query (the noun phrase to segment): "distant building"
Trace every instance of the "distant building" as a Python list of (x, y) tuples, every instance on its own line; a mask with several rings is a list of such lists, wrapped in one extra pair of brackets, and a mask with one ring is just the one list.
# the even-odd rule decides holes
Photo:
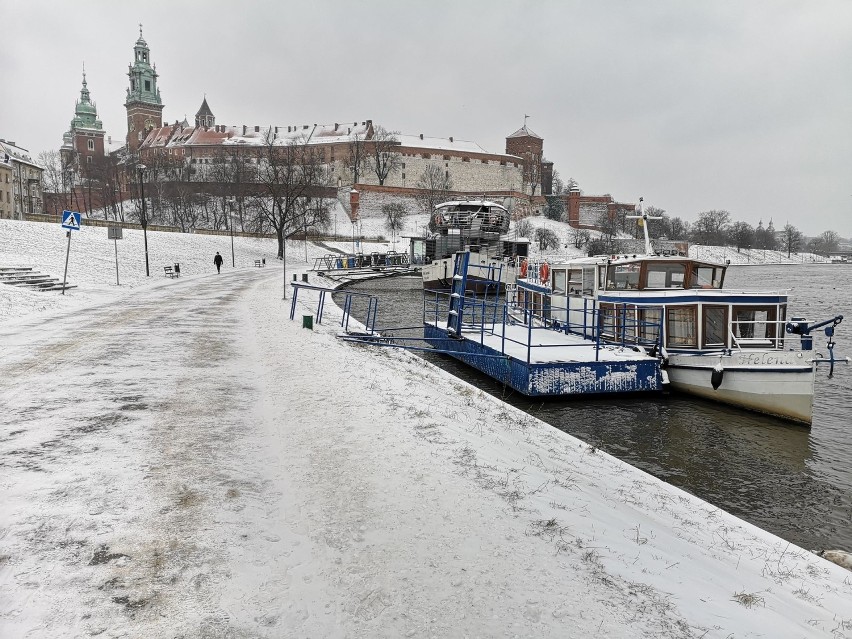
[(523, 159), (523, 180), (526, 191), (530, 196), (541, 195), (548, 195), (552, 194), (553, 170), (553, 163), (544, 160), (543, 151), (543, 139), (528, 128), (525, 123), (523, 127), (513, 133), (506, 138), (506, 153)]
[(75, 105), (75, 115), (71, 122), (69, 130), (63, 135), (63, 142), (60, 152), (62, 162), (63, 180), (68, 179), (68, 171), (74, 175), (74, 182), (79, 184), (82, 179), (90, 177), (95, 170), (95, 165), (105, 156), (104, 140), (105, 132), (101, 121), (98, 117), (96, 105), (91, 100), (84, 68), (80, 96)]
[(620, 214), (635, 212), (636, 204), (616, 202), (611, 195), (594, 196), (583, 195), (578, 185), (574, 183), (568, 193), (561, 196), (565, 204), (567, 223), (577, 228), (592, 229), (599, 228), (604, 217), (611, 219), (617, 219)]
[(138, 150), (146, 136), (151, 130), (162, 126), (162, 112), (164, 107), (157, 84), (158, 75), (156, 71), (156, 66), (151, 64), (149, 47), (143, 37), (141, 24), (140, 26), (139, 37), (134, 46), (134, 62), (128, 68), (129, 85), (127, 89), (125, 104), (128, 125), (127, 138), (127, 152), (132, 154)]
[(13, 218), (13, 173), (12, 169), (11, 158), (5, 154), (0, 154), (0, 218)]
[[(32, 159), (28, 150), (18, 146), (14, 142), (0, 139), (0, 163), (4, 168), (2, 172), (3, 185), (0, 189), (6, 193), (2, 208), (7, 211), (11, 203), (11, 218), (22, 219), (28, 214), (43, 214), (42, 187), (42, 180), (43, 168)], [(8, 176), (11, 186), (11, 194), (5, 181)]]

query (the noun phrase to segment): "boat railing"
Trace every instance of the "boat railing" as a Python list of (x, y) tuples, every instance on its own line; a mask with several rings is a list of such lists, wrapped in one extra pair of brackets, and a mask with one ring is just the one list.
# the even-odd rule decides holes
[[(600, 348), (604, 345), (615, 345), (629, 348), (638, 346), (652, 349), (658, 346), (662, 334), (661, 313), (657, 319), (651, 320), (630, 316), (625, 304), (619, 310), (618, 331), (608, 332), (610, 314), (603, 312), (593, 303), (583, 310), (584, 319), (577, 325), (572, 326), (567, 322), (551, 317), (549, 305), (533, 303), (528, 296), (520, 303), (511, 303), (467, 290), (462, 308), (462, 330), (470, 339), (478, 332), (480, 345), (485, 345), (487, 335), (500, 339), (500, 353), (506, 354), (507, 345), (516, 344), (524, 349), (526, 362), (530, 363), (534, 359), (545, 359), (539, 355), (547, 350), (595, 346), (595, 362), (599, 360)], [(451, 291), (424, 291), (424, 322), (439, 326), (446, 321), (450, 307)], [(555, 331), (582, 337), (575, 342), (549, 341), (541, 335)], [(511, 336), (518, 331), (507, 331), (508, 326), (520, 326), (526, 329), (524, 339)]]

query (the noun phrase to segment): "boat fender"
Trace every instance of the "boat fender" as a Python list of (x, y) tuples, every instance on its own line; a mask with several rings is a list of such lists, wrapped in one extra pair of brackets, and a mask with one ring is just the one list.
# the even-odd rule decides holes
[(718, 389), (722, 383), (724, 374), (724, 369), (720, 361), (712, 370), (711, 375), (711, 384), (714, 390)]
[(522, 278), (526, 278), (527, 276), (528, 267), (528, 263), (527, 259), (525, 259), (521, 262), (520, 273), (520, 277)]
[(539, 278), (541, 282), (549, 282), (549, 275), (550, 269), (548, 263), (544, 262), (541, 266), (539, 272)]
[(661, 380), (663, 385), (667, 385), (670, 383), (669, 378), (667, 371), (661, 369)]
[(435, 224), (438, 226), (442, 225), (444, 220), (441, 214), (436, 214), (435, 217)]

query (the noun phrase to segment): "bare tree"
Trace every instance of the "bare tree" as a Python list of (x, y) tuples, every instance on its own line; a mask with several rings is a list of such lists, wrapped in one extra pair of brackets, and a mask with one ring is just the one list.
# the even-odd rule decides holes
[(352, 175), (353, 184), (359, 183), (365, 163), (369, 161), (366, 155), (364, 136), (355, 132), (349, 145), (349, 159), (348, 157), (349, 168)]
[(691, 230), (692, 240), (695, 242), (706, 245), (722, 246), (726, 244), (726, 233), (730, 224), (730, 213), (723, 210), (712, 210), (699, 214), (698, 220), (692, 224)]
[(532, 224), (529, 219), (526, 218), (519, 220), (515, 223), (515, 232), (518, 237), (531, 238), (534, 233), (534, 228)]
[(314, 195), (317, 188), (324, 185), (323, 159), (314, 145), (310, 145), (305, 137), (291, 139), (279, 144), (270, 127), (265, 134), (263, 146), (258, 149), (257, 180), (261, 193), (253, 199), (259, 211), (275, 231), (278, 241), (278, 258), (286, 261), (286, 239), (303, 229), (315, 225), (325, 209), (309, 206), (308, 198)]
[(802, 233), (794, 226), (788, 223), (785, 226), (782, 231), (782, 246), (787, 252), (788, 259), (793, 252), (799, 252), (803, 238)]
[(376, 174), (380, 187), (389, 176), (401, 169), (402, 161), (400, 154), (395, 150), (399, 147), (398, 132), (388, 132), (383, 127), (379, 126), (374, 129), (373, 137), (370, 143), (371, 152), (369, 161), (370, 169)]
[(590, 234), (589, 230), (571, 227), (571, 238), (573, 246), (578, 249), (581, 249), (589, 243), (590, 239)]
[(754, 228), (746, 222), (738, 221), (731, 226), (729, 235), (734, 244), (734, 245), (739, 253), (742, 248), (751, 248), (754, 243), (755, 235)]
[(438, 165), (429, 162), (415, 185), (419, 191), (415, 198), (422, 212), (430, 216), (429, 224), (431, 229), (434, 230), (434, 222), (432, 216), (437, 205), (449, 199), (449, 193), (453, 187), (452, 178)]
[(826, 256), (836, 252), (839, 248), (840, 238), (839, 234), (832, 230), (828, 230), (811, 240), (808, 244), (808, 248), (811, 252)]
[(381, 210), (385, 218), (385, 228), (391, 232), (393, 245), (396, 241), (396, 235), (404, 226), (404, 219), (407, 215), (408, 211), (404, 204), (400, 203), (390, 203), (382, 206)]
[[(63, 170), (61, 157), (59, 152), (55, 150), (43, 151), (38, 155), (38, 162), (44, 169), (42, 176), (42, 192), (57, 195), (64, 192), (64, 187)], [(58, 203), (58, 198), (53, 196), (54, 214), (59, 214)]]
[(535, 239), (539, 244), (541, 250), (555, 249), (559, 247), (559, 239), (557, 235), (553, 230), (543, 227), (538, 227), (535, 232)]

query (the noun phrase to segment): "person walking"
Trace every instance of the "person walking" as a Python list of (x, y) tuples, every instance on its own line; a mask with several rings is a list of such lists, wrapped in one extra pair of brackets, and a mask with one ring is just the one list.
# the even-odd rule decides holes
[(217, 269), (217, 273), (220, 273), (221, 267), (223, 263), (223, 259), (219, 252), (217, 252), (214, 258), (214, 263)]

